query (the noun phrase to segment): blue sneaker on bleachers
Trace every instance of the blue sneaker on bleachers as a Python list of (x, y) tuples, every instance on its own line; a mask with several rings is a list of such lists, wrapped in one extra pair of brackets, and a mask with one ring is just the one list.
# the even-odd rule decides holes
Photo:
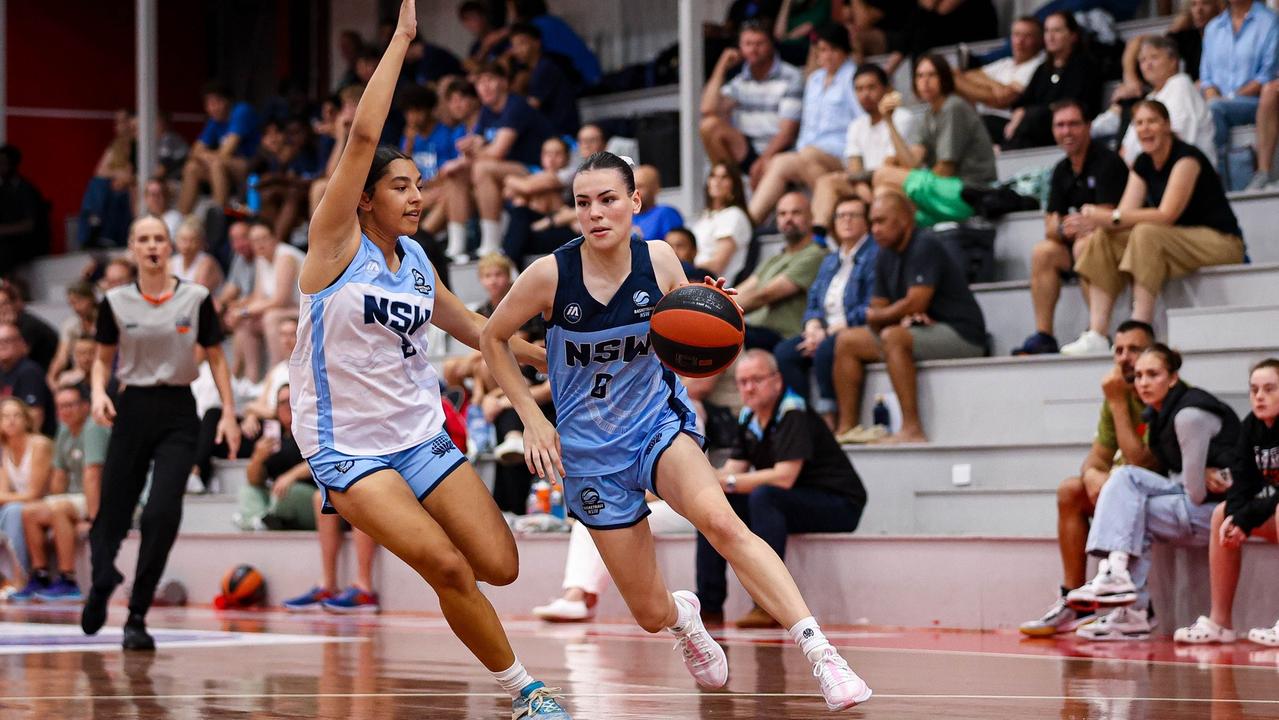
[(8, 597), (8, 602), (14, 604), (24, 604), (39, 601), (38, 594), (49, 587), (49, 582), (47, 577), (42, 577), (32, 574), (27, 583), (23, 588), (12, 594)]
[(527, 686), (521, 692), (521, 696), (512, 701), (512, 720), (522, 720), (526, 718), (544, 720), (571, 720), (571, 716), (559, 704), (553, 693), (559, 688), (547, 688), (542, 682), (538, 681)]
[(84, 601), (84, 597), (78, 585), (64, 576), (60, 576), (57, 580), (43, 589), (36, 592), (36, 597), (41, 601), (47, 603), (80, 603)]
[(315, 586), (301, 595), (283, 601), (282, 605), (288, 612), (319, 612), (323, 610), (322, 603), (335, 597), (333, 593), (319, 586)]
[(322, 602), (322, 606), (325, 611), (340, 614), (374, 614), (380, 612), (380, 607), (376, 593), (366, 592), (356, 587), (352, 586), (336, 596)]

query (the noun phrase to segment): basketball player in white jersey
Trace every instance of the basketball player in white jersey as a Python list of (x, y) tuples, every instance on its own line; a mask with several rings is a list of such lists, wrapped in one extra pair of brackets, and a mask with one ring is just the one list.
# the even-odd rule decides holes
[[(323, 494), (325, 512), (337, 512), (415, 569), (436, 590), (445, 619), (458, 637), (512, 697), (512, 719), (569, 720), (549, 688), (531, 678), (513, 652), (493, 607), (477, 587), (477, 579), (500, 586), (514, 582), (518, 569), (517, 549), (507, 525), (480, 479), (443, 430), (438, 376), (428, 361), (427, 326), (431, 322), (468, 346), (476, 347), (484, 318), (468, 310), (451, 292), (439, 284), (422, 248), (408, 237), (417, 229), (421, 212), (420, 175), (411, 158), (392, 148), (377, 145), (405, 54), (416, 33), (415, 1), (403, 0), (395, 33), (357, 108), (349, 139), (310, 225), (309, 249), (300, 276), (301, 303), (298, 342), (290, 362), (294, 435)], [(522, 342), (516, 350), (524, 363), (544, 364), (544, 351)]]

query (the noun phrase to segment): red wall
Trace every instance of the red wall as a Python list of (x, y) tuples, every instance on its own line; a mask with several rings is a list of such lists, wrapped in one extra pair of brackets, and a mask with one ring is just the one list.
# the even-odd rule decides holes
[[(45, 110), (109, 113), (121, 107), (135, 107), (134, 2), (127, 0), (63, 0), (59, 2), (8, 2), (6, 77), (9, 109), (7, 141), (23, 150), (22, 172), (51, 200), (55, 251), (64, 248), (65, 217), (78, 213), (83, 189), (112, 134), (111, 119), (51, 118)], [(170, 113), (201, 113), (200, 88), (208, 77), (205, 23), (207, 0), (183, 0), (179, 2), (158, 1), (159, 104)], [(199, 130), (199, 122), (177, 123), (177, 130), (192, 139)]]

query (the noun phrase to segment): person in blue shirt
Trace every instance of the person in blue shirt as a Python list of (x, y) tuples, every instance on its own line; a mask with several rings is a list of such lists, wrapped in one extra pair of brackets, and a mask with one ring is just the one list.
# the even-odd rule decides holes
[(439, 102), (438, 96), (432, 89), (415, 84), (407, 87), (401, 95), (400, 103), (405, 117), (405, 128), (398, 144), (400, 150), (411, 157), (421, 174), (423, 185), (423, 204), (431, 210), (423, 216), (422, 227), (433, 234), (443, 228), (447, 213), (446, 193), (441, 172), (444, 165), (457, 156), (455, 127), (438, 120), (436, 113)]
[(219, 83), (211, 83), (204, 89), (204, 106), (208, 119), (196, 143), (192, 148), (182, 174), (182, 186), (177, 209), (184, 215), (190, 214), (195, 206), (201, 181), (209, 183), (215, 203), (219, 206), (225, 205), (230, 197), (233, 183), (242, 183), (247, 175), (248, 161), (256, 152), (259, 140), (259, 119), (252, 106), (245, 102), (235, 103), (229, 88)]
[(663, 239), (670, 230), (684, 225), (683, 217), (675, 207), (657, 204), (658, 197), (661, 187), (661, 179), (658, 169), (651, 165), (641, 165), (634, 170), (636, 187), (641, 199), (641, 210), (634, 215), (633, 222), (639, 237), (646, 240), (654, 240)]
[(591, 87), (598, 83), (602, 75), (602, 71), (598, 58), (569, 24), (559, 17), (550, 14), (545, 0), (513, 0), (512, 4), (516, 21), (529, 23), (537, 27), (541, 32), (543, 46), (548, 53), (554, 53), (566, 57), (581, 76), (585, 87)]
[(547, 118), (558, 133), (571, 136), (579, 129), (580, 121), (577, 106), (577, 89), (560, 67), (557, 62), (543, 53), (541, 32), (536, 26), (526, 23), (517, 23), (510, 28), (511, 55), (525, 69), (527, 84), (526, 99), (531, 106), (538, 110)]
[(779, 199), (792, 183), (812, 188), (823, 175), (841, 169), (848, 126), (864, 112), (857, 100), (853, 85), (856, 68), (850, 57), (851, 50), (848, 32), (842, 25), (826, 24), (819, 29), (815, 49), (818, 66), (808, 77), (805, 84), (801, 122), (795, 151), (778, 154), (768, 166), (751, 199), (749, 213), (753, 222), (758, 226), (771, 214)]
[[(1251, 123), (1258, 115), (1259, 98), (1265, 85), (1275, 78), (1276, 54), (1279, 49), (1279, 23), (1274, 12), (1255, 0), (1230, 0), (1227, 9), (1209, 22), (1205, 28), (1200, 70), (1200, 87), (1206, 99), (1214, 121), (1214, 141), (1218, 154), (1217, 167), (1221, 170), (1227, 188), (1238, 185), (1228, 176), (1228, 167), (1225, 156), (1230, 147), (1230, 131), (1232, 127)], [(1252, 181), (1260, 186), (1269, 180), (1270, 158), (1265, 159), (1266, 177)]]

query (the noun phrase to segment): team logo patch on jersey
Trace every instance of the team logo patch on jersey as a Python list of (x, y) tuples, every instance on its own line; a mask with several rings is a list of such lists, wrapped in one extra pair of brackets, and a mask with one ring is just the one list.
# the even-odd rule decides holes
[(365, 267), (365, 271), (368, 275), (375, 276), (381, 272), (381, 266), (375, 261), (369, 261)]
[(632, 299), (634, 304), (638, 307), (645, 307), (650, 303), (651, 297), (646, 291), (640, 290), (635, 292)]
[(344, 460), (334, 464), (340, 474), (345, 474), (353, 468), (354, 464), (354, 460)]
[(582, 318), (582, 311), (581, 306), (577, 303), (572, 303), (563, 310), (564, 318), (571, 323), (578, 323)]
[(421, 272), (416, 269), (412, 269), (412, 273), (414, 280), (414, 289), (420, 293), (429, 297), (433, 290), (432, 286), (428, 284)]
[(429, 448), (433, 455), (439, 458), (445, 457), (454, 447), (450, 438), (446, 437), (439, 437), (432, 441)]
[(591, 487), (587, 487), (582, 490), (580, 494), (581, 507), (588, 515), (595, 516), (605, 508), (605, 503), (601, 501), (598, 491)]
[(184, 335), (191, 331), (193, 324), (191, 319), (188, 315), (177, 319), (175, 325), (177, 333)]

